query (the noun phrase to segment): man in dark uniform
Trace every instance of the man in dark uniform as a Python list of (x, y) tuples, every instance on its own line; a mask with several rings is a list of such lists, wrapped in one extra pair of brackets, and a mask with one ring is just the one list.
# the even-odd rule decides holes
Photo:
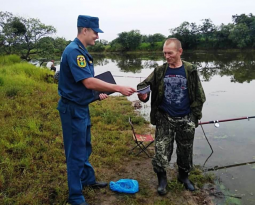
[[(173, 150), (174, 139), (176, 141), (177, 147), (176, 154), (177, 152), (178, 177), (178, 181), (184, 184), (185, 188), (191, 191), (195, 190), (193, 185), (188, 178), (188, 175), (192, 168), (193, 164), (193, 145), (195, 129), (198, 125), (198, 119), (201, 119), (202, 115), (202, 108), (205, 101), (205, 95), (197, 71), (196, 66), (188, 62), (181, 60), (182, 51), (181, 42), (175, 38), (171, 38), (166, 40), (163, 47), (163, 52), (167, 63), (154, 69), (154, 71), (142, 82), (138, 86), (138, 90), (149, 85), (150, 85), (152, 91), (151, 104), (151, 124), (156, 125), (155, 142), (155, 155), (152, 161), (153, 168), (158, 178), (158, 188), (157, 190), (160, 195), (165, 195), (167, 192), (166, 188), (167, 184), (167, 178), (165, 170), (169, 164)], [(139, 99), (144, 102), (148, 101), (150, 93), (146, 94), (138, 94)]]
[[(67, 171), (69, 194), (69, 203), (75, 205), (80, 204), (85, 205), (87, 204), (83, 195), (82, 190), (84, 186), (90, 186), (96, 188), (102, 188), (107, 186), (107, 183), (99, 182), (96, 181), (93, 167), (89, 162), (89, 157), (92, 151), (91, 142), (91, 135), (90, 130), (91, 124), (88, 104), (93, 101), (94, 97), (93, 90), (104, 92), (119, 92), (124, 95), (128, 96), (132, 94), (136, 91), (134, 88), (126, 86), (121, 86), (114, 84), (109, 84), (94, 77), (94, 72), (93, 59), (86, 49), (87, 45), (94, 45), (99, 33), (104, 33), (99, 27), (99, 19), (95, 17), (80, 15), (78, 18), (77, 23), (78, 31), (77, 38), (67, 46), (62, 55), (60, 66), (59, 82), (58, 91), (61, 98), (58, 104), (58, 108), (60, 115), (62, 126), (65, 151), (67, 166)], [(102, 100), (108, 97), (106, 94), (100, 94), (100, 99)]]

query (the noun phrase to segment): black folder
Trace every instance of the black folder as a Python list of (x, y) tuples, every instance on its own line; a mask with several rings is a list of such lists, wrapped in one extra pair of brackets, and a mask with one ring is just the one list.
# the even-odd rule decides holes
[[(97, 78), (108, 83), (115, 84), (116, 84), (116, 83), (110, 71), (106, 71), (108, 72), (105, 72), (94, 77)], [(95, 91), (94, 89), (94, 98), (93, 102), (94, 101), (101, 99), (99, 98), (99, 94), (104, 93), (108, 95), (112, 94), (113, 93), (115, 92), (105, 92)]]

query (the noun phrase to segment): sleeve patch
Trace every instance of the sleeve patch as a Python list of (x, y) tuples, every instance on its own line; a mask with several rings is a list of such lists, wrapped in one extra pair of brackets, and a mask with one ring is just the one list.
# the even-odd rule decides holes
[(78, 67), (82, 68), (86, 67), (86, 61), (84, 56), (82, 55), (78, 55), (77, 58), (77, 63)]

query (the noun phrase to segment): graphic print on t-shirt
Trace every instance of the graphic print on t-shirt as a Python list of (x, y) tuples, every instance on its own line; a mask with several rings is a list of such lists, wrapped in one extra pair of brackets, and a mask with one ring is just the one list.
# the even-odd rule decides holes
[(187, 79), (181, 75), (168, 75), (164, 77), (165, 89), (165, 97), (166, 101), (170, 104), (180, 105), (183, 100), (184, 100), (185, 96), (185, 91), (187, 88)]

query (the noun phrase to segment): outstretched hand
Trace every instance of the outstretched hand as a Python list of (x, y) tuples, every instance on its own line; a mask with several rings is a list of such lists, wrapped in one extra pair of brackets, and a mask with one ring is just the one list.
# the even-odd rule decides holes
[(133, 88), (128, 86), (121, 86), (120, 91), (119, 92), (124, 95), (126, 96), (130, 96), (131, 95), (135, 92), (136, 92), (136, 89)]

